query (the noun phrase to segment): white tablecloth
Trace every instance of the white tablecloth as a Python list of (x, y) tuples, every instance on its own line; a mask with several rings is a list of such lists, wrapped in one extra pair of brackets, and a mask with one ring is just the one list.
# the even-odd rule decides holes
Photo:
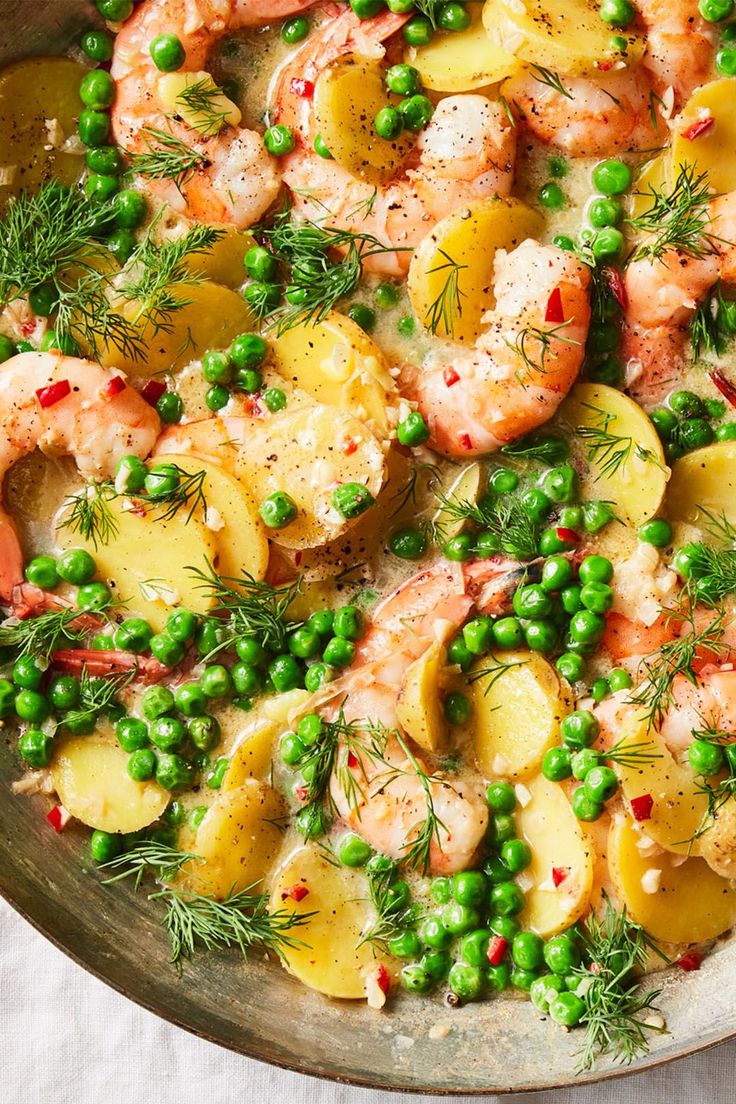
[[(327, 1083), (274, 1069), (228, 1052), (166, 1024), (113, 991), (65, 958), (0, 900), (0, 1104), (392, 1104), (436, 1100), (440, 1097), (403, 1096)], [(730, 1044), (649, 1074), (591, 1088), (520, 1096), (513, 1100), (530, 1104), (732, 1104), (735, 1096), (734, 1079), (736, 1044)]]

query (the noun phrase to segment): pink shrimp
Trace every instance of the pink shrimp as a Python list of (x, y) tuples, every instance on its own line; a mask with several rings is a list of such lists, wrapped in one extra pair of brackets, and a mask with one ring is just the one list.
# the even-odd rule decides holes
[(696, 88), (711, 78), (716, 31), (701, 17), (697, 0), (637, 0), (637, 5), (646, 28), (647, 46), (643, 64), (651, 76), (654, 90), (663, 101), (673, 100), (675, 111), (687, 100)]
[(190, 126), (174, 116), (174, 112), (161, 99), (169, 75), (159, 72), (149, 52), (152, 39), (163, 33), (176, 35), (185, 50), (185, 61), (179, 72), (195, 74), (194, 83), (207, 79), (206, 66), (209, 53), (221, 37), (238, 29), (272, 22), (310, 7), (316, 0), (144, 0), (116, 36), (111, 72), (116, 82), (116, 98), (111, 111), (113, 132), (117, 142), (130, 153), (141, 154), (162, 146), (154, 132), (165, 132), (201, 156), (189, 179), (181, 181), (178, 189), (173, 181), (148, 179), (145, 184), (185, 215), (209, 223), (232, 223), (242, 228), (253, 225), (275, 200), (281, 187), (277, 161), (268, 154), (259, 133), (240, 127), (240, 111), (226, 99), (218, 107), (226, 118)]
[(354, 50), (363, 57), (381, 57), (382, 43), (399, 29), (406, 17), (388, 13), (360, 22), (349, 9), (336, 20), (326, 23), (277, 74), (270, 94), (277, 120), (290, 126), (300, 135), (296, 150), (282, 161), (284, 183), (292, 189), (294, 210), (311, 220), (375, 237), (384, 245), (398, 250), (366, 258), (366, 268), (399, 277), (407, 271), (412, 251), (439, 219), (474, 199), (494, 194), (508, 194), (512, 186), (515, 151), (515, 131), (501, 106), (482, 95), (468, 94), (449, 96), (439, 101), (432, 119), (419, 136), (414, 148), (389, 184), (377, 187), (353, 175), (335, 161), (322, 158), (314, 151), (315, 121), (310, 99), (292, 91), (316, 80), (318, 75), (341, 56)]
[[(95, 363), (53, 352), (28, 352), (13, 357), (0, 367), (0, 402), (3, 430), (0, 440), (0, 474), (4, 477), (16, 461), (38, 449), (50, 456), (71, 455), (82, 475), (88, 478), (111, 477), (121, 457), (130, 453), (144, 458), (149, 454), (160, 431), (160, 422), (156, 412), (117, 372), (105, 369)], [(0, 597), (6, 602), (12, 601), (14, 588), (23, 581), (23, 558), (16, 530), (10, 517), (0, 505), (0, 538), (2, 545), (0, 576)]]
[(499, 251), (495, 259), (495, 309), (484, 316), (488, 325), (473, 349), (454, 348), (450, 359), (446, 349), (430, 354), (431, 360), (418, 369), (405, 368), (402, 391), (417, 403), (432, 431), (432, 447), (449, 456), (472, 456), (486, 454), (540, 426), (553, 415), (575, 381), (582, 362), (590, 315), (588, 296), (589, 270), (570, 253), (528, 239), (510, 253)]

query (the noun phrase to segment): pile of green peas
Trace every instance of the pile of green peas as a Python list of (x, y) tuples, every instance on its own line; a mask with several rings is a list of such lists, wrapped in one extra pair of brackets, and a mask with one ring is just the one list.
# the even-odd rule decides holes
[[(667, 462), (672, 462), (688, 452), (712, 443), (715, 440), (736, 440), (736, 422), (724, 423), (714, 429), (710, 422), (723, 418), (726, 412), (726, 405), (722, 400), (710, 398), (703, 399), (694, 392), (687, 390), (677, 390), (669, 396), (665, 405), (650, 412), (650, 418), (663, 443)], [(733, 320), (729, 324), (736, 334), (736, 303), (734, 303)]]
[[(267, 355), (268, 347), (263, 337), (254, 333), (244, 333), (237, 336), (228, 350), (207, 350), (202, 357), (202, 374), (209, 386), (205, 398), (208, 408), (214, 412), (220, 411), (229, 403), (232, 390), (250, 395), (262, 392), (263, 378), (261, 369)], [(286, 394), (279, 388), (268, 388), (263, 391), (262, 398), (268, 409), (274, 413), (286, 407)]]
[[(470, 26), (471, 16), (464, 3), (457, 0), (448, 0), (440, 5), (433, 19), (423, 13), (414, 14), (404, 25), (402, 33), (405, 40), (411, 46), (419, 47), (427, 45), (432, 39), (436, 30), (454, 32), (464, 31)], [(391, 12), (397, 14), (407, 14), (416, 10), (415, 0), (350, 0), (350, 6), (358, 18), (362, 20), (373, 18), (386, 8)]]
[(416, 132), (423, 128), (431, 119), (434, 112), (434, 107), (430, 99), (422, 94), (422, 87), (420, 75), (417, 69), (408, 64), (398, 63), (389, 68), (385, 76), (385, 83), (388, 91), (404, 98), (395, 106), (389, 104), (379, 110), (374, 119), (374, 128), (378, 136), (388, 141), (393, 141), (398, 138), (404, 129)]
[[(562, 744), (549, 749), (543, 757), (542, 768), (543, 775), (550, 781), (562, 782), (572, 777), (582, 784), (573, 791), (571, 802), (573, 812), (580, 821), (589, 822), (597, 820), (603, 814), (605, 802), (615, 795), (618, 785), (617, 777), (612, 768), (605, 763), (605, 755), (591, 749), (599, 733), (599, 722), (590, 710), (576, 710), (563, 719), (561, 727)], [(630, 685), (629, 675), (622, 671), (623, 678), (614, 682), (609, 674), (612, 689), (621, 689)]]

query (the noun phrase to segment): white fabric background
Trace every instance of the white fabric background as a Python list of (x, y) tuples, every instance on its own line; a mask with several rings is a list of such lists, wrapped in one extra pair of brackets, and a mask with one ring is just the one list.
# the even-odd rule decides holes
[[(440, 1097), (402, 1096), (332, 1084), (270, 1068), (221, 1049), (166, 1024), (114, 992), (64, 957), (0, 900), (0, 1104), (274, 1104), (416, 1104), (420, 1101), (440, 1101)], [(485, 1098), (487, 1104), (508, 1099), (520, 1104), (732, 1104), (735, 1095), (733, 1074), (736, 1044), (729, 1044), (649, 1074), (588, 1088), (507, 1098)], [(455, 1098), (468, 1104), (473, 1098)]]

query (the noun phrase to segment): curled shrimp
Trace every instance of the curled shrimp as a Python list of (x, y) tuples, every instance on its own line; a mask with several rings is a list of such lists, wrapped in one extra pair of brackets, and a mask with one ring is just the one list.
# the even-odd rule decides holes
[(331, 160), (320, 157), (314, 150), (315, 123), (310, 101), (293, 93), (292, 86), (301, 86), (305, 77), (312, 80), (341, 56), (353, 50), (367, 57), (382, 56), (382, 42), (400, 28), (405, 18), (387, 13), (361, 23), (350, 10), (324, 25), (277, 75), (270, 94), (278, 121), (290, 125), (301, 137), (296, 150), (283, 160), (283, 181), (293, 192), (294, 209), (306, 218), (345, 230), (371, 235), (384, 245), (398, 250), (366, 257), (366, 268), (398, 277), (407, 272), (412, 251), (440, 219), (474, 199), (494, 194), (508, 195), (512, 187), (516, 132), (502, 106), (479, 94), (462, 94), (442, 98), (396, 177), (383, 187), (374, 187)]
[[(27, 352), (13, 357), (0, 367), (0, 406), (3, 428), (0, 437), (0, 474), (3, 478), (15, 462), (37, 449), (50, 456), (68, 455), (73, 457), (81, 474), (89, 479), (113, 476), (118, 460), (130, 453), (144, 458), (149, 454), (161, 429), (157, 412), (114, 371), (107, 370), (95, 363), (52, 352)], [(0, 598), (7, 602), (12, 599), (15, 586), (23, 581), (23, 558), (16, 530), (8, 513), (0, 506), (0, 538), (2, 542), (0, 577)]]
[(646, 28), (647, 44), (643, 64), (650, 75), (655, 92), (663, 102), (670, 103), (677, 110), (690, 96), (696, 88), (711, 78), (714, 50), (715, 32), (701, 16), (696, 0), (637, 0), (637, 6)]
[(417, 402), (430, 427), (432, 447), (448, 456), (472, 456), (486, 454), (540, 426), (551, 417), (575, 381), (582, 362), (590, 315), (588, 296), (589, 273), (587, 267), (569, 253), (528, 239), (511, 252), (499, 251), (494, 261), (496, 307), (485, 316), (487, 327), (471, 350), (454, 346), (449, 357), (446, 347), (420, 369), (405, 368), (402, 391)]
[(115, 140), (130, 153), (143, 154), (162, 145), (153, 132), (164, 132), (199, 156), (189, 174), (183, 173), (176, 183), (170, 179), (147, 179), (147, 185), (182, 214), (207, 223), (232, 223), (241, 228), (252, 226), (274, 201), (281, 187), (276, 161), (266, 150), (260, 134), (240, 126), (240, 111), (226, 100), (221, 130), (206, 126), (192, 127), (176, 118), (161, 96), (169, 75), (159, 72), (150, 55), (150, 42), (161, 33), (174, 34), (184, 47), (186, 57), (180, 72), (196, 74), (197, 80), (204, 79), (208, 55), (219, 39), (238, 29), (268, 23), (312, 6), (313, 0), (143, 0), (116, 36), (111, 72), (116, 82), (116, 97), (110, 113)]

